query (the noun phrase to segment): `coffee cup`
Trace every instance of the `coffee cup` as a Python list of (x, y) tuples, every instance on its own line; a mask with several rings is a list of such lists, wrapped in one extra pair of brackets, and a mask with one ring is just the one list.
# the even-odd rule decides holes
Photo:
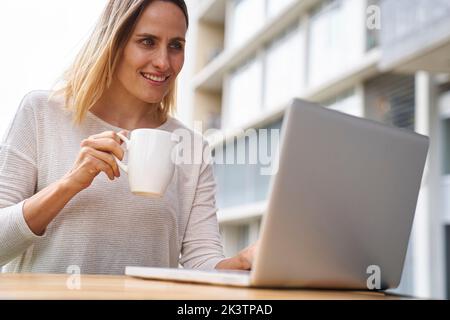
[(165, 193), (173, 177), (175, 169), (174, 150), (178, 142), (175, 135), (166, 131), (155, 129), (136, 129), (131, 132), (129, 139), (119, 132), (118, 135), (125, 144), (125, 152), (128, 153), (128, 163), (127, 165), (115, 157), (114, 157), (119, 167), (128, 174), (128, 177), (130, 189), (133, 194), (148, 197), (162, 197)]

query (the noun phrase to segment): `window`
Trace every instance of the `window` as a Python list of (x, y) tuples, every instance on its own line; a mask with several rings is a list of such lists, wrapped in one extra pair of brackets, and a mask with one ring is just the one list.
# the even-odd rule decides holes
[(415, 118), (415, 77), (410, 75), (390, 74), (385, 74), (376, 77), (366, 82), (364, 86), (366, 114), (368, 118), (394, 126), (414, 130)]
[(362, 57), (365, 48), (364, 39), (364, 35), (365, 29), (363, 25), (364, 1), (340, 0), (327, 1), (325, 6), (319, 9), (312, 14), (310, 27), (309, 50), (310, 67), (308, 81), (310, 86), (317, 86), (331, 79), (346, 70)]
[[(386, 0), (381, 2), (381, 6), (383, 18), (383, 27), (381, 30), (381, 35), (383, 46), (388, 46), (397, 44), (400, 40), (404, 40), (412, 36), (420, 39), (423, 36), (425, 31), (433, 33), (434, 30), (440, 30), (439, 23), (448, 21), (448, 17), (450, 13), (450, 2), (447, 0), (422, 1), (400, 0)], [(428, 33), (425, 34), (429, 37)]]
[[(267, 168), (267, 164), (264, 164), (263, 161), (259, 161), (255, 164), (249, 164), (249, 160), (244, 164), (238, 164), (237, 161), (233, 164), (227, 163), (226, 158), (230, 148), (234, 148), (234, 157), (237, 159), (238, 147), (244, 147), (248, 157), (250, 147), (247, 139), (241, 138), (236, 141), (231, 142), (224, 148), (214, 150), (214, 155), (215, 159), (214, 170), (217, 183), (217, 206), (221, 209), (260, 202), (267, 199), (271, 175), (265, 175), (261, 174), (261, 168)], [(279, 120), (264, 128), (267, 129), (267, 143), (258, 143), (258, 153), (269, 156), (274, 157), (278, 156), (278, 141), (274, 140), (277, 145), (271, 146), (272, 139), (271, 132), (272, 129), (281, 130), (282, 120)], [(276, 154), (272, 155), (272, 151)]]
[(273, 42), (269, 47), (267, 51), (265, 63), (265, 81), (264, 85), (265, 103), (265, 107), (269, 109), (277, 107), (291, 99), (298, 96), (303, 86), (304, 64), (304, 56), (302, 48), (303, 35), (300, 28), (296, 27), (287, 32), (286, 34)]
[(229, 46), (234, 48), (243, 43), (258, 31), (264, 23), (265, 15), (265, 5), (263, 0), (233, 0), (233, 7), (231, 15), (231, 22), (229, 42)]
[[(447, 178), (450, 177), (450, 81), (448, 83), (441, 85), (437, 91), (439, 97), (438, 101), (438, 105), (440, 113), (440, 117), (442, 122), (441, 125), (442, 155), (442, 174), (447, 176), (446, 182), (450, 182), (450, 179)], [(449, 187), (450, 184), (447, 183)], [(449, 216), (450, 212), (449, 210)]]
[(242, 66), (229, 76), (229, 86), (228, 101), (225, 115), (227, 128), (234, 127), (239, 127), (260, 113), (262, 106), (262, 64), (261, 59), (255, 58)]
[(443, 121), (443, 141), (444, 139), (443, 154), (444, 157), (443, 162), (443, 174), (446, 175), (450, 175), (450, 118), (448, 118)]

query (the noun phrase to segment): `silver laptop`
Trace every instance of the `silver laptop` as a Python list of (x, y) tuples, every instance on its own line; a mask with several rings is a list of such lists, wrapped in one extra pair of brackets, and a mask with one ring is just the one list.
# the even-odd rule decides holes
[(168, 269), (137, 267), (126, 267), (126, 274), (142, 278), (238, 286), (288, 288), (367, 289), (368, 278), (377, 275), (380, 289), (394, 288), (399, 286), (429, 144), (428, 138), (407, 130), (389, 127), (376, 122), (351, 116), (300, 100), (295, 100), (287, 111), (283, 124), (279, 156), (279, 170), (272, 180), (267, 211), (263, 219), (259, 248), (251, 271), (200, 271), (181, 269)]

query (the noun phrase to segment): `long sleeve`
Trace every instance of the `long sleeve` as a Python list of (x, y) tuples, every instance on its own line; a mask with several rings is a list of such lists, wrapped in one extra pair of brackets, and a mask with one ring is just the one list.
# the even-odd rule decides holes
[(216, 192), (216, 185), (213, 173), (213, 169), (211, 163), (203, 163), (201, 169), (194, 199), (183, 243), (181, 254), (182, 254), (180, 262), (183, 267), (191, 269), (196, 269), (209, 270), (214, 269), (218, 262), (224, 259), (221, 237), (218, 226), (215, 196)]
[[(65, 108), (64, 97), (52, 95), (51, 91), (35, 91), (25, 97), (20, 105), (14, 118), (0, 143), (0, 266), (3, 272), (66, 273), (69, 266), (78, 265), (83, 274), (108, 274), (123, 275), (126, 266), (176, 267), (182, 262), (186, 268), (212, 269), (223, 257), (222, 247), (216, 215), (215, 198), (215, 183), (211, 165), (200, 162), (181, 164), (175, 172), (167, 193), (167, 198), (151, 198), (138, 196), (130, 192), (129, 180), (126, 174), (112, 182), (105, 175), (99, 175), (90, 187), (77, 194), (59, 213), (46, 230), (46, 235), (39, 237), (30, 230), (23, 216), (23, 203), (38, 191), (44, 189), (65, 175), (72, 166), (80, 150), (80, 142), (87, 137), (107, 131), (120, 131), (120, 129), (89, 113), (80, 125), (73, 125), (73, 113)], [(171, 116), (160, 129), (172, 133), (179, 129), (190, 133), (194, 132)], [(206, 146), (201, 135), (196, 133), (200, 144), (192, 144), (194, 151)]]
[(4, 265), (21, 254), (32, 245), (35, 240), (41, 238), (37, 236), (31, 231), (26, 222), (23, 215), (23, 205), (24, 201), (33, 195), (35, 190), (37, 175), (37, 159), (36, 134), (37, 130), (35, 121), (34, 112), (30, 103), (30, 93), (22, 101), (11, 124), (5, 134), (0, 145), (0, 266)]

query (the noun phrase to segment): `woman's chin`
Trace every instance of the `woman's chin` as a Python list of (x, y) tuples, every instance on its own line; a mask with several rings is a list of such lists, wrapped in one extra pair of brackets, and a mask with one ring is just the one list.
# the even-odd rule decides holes
[(140, 99), (140, 100), (146, 102), (144, 103), (153, 104), (160, 104), (163, 100), (164, 97), (156, 97), (152, 96), (152, 97), (145, 96)]

